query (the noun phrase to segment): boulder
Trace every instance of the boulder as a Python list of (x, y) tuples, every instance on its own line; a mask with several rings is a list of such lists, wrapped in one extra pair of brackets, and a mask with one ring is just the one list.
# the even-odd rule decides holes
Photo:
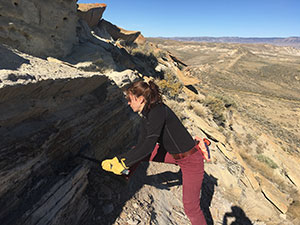
[(102, 3), (89, 3), (85, 4), (78, 4), (78, 11), (77, 11), (79, 18), (84, 19), (82, 20), (86, 21), (90, 28), (94, 28), (98, 24), (101, 19), (104, 12), (107, 6), (106, 4)]

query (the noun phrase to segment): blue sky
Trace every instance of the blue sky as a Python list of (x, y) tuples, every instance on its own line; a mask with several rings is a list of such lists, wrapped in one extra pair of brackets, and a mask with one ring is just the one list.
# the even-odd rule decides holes
[(109, 0), (98, 1), (88, 0), (78, 0), (78, 3), (106, 3), (107, 7), (103, 15), (103, 18), (118, 26), (128, 30), (140, 30), (145, 37), (172, 37), (176, 36), (185, 37), (206, 36), (219, 37), (228, 36), (251, 37), (281, 37), (300, 36), (300, 0), (184, 0), (180, 1), (172, 0)]

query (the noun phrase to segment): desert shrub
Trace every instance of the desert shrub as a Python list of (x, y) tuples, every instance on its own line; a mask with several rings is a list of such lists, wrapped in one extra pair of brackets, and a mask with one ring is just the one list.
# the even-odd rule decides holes
[(258, 154), (262, 154), (264, 151), (264, 145), (260, 143), (258, 143), (256, 149), (256, 153)]
[(177, 98), (183, 86), (182, 85), (177, 79), (174, 73), (170, 70), (166, 70), (164, 73), (164, 79), (160, 80), (156, 80), (156, 82), (163, 94), (167, 96), (172, 99), (173, 99)]
[(229, 96), (223, 95), (218, 95), (220, 94), (216, 95), (215, 96), (215, 97), (223, 101), (224, 105), (226, 108), (233, 107), (237, 107), (237, 105), (235, 101), (231, 98)]
[(274, 169), (278, 168), (278, 166), (273, 160), (266, 156), (262, 154), (259, 154), (254, 157), (257, 159), (257, 160), (266, 164), (271, 168)]
[(203, 105), (198, 103), (199, 104), (191, 104), (191, 108), (196, 115), (200, 117), (205, 117), (206, 115), (206, 111)]
[(233, 136), (235, 143), (238, 145), (236, 146), (241, 146), (242, 145), (242, 141), (241, 141), (240, 137), (239, 137), (236, 135)]
[(212, 113), (213, 117), (213, 118), (218, 125), (220, 125), (224, 126), (224, 124), (226, 120), (224, 116), (225, 107), (223, 101), (220, 99), (213, 96), (207, 96), (204, 101), (204, 105), (208, 107)]
[(252, 144), (255, 139), (252, 135), (248, 133), (246, 136), (246, 144), (248, 145)]
[(164, 95), (166, 95), (172, 98), (176, 97), (180, 92), (181, 88), (181, 84), (179, 83), (173, 83), (169, 81), (165, 80), (158, 80), (160, 81), (156, 81), (156, 82), (160, 88), (160, 89)]
[(272, 169), (266, 164), (258, 160), (256, 160), (256, 158), (251, 155), (246, 153), (247, 152), (240, 152), (240, 155), (247, 164), (252, 167), (254, 171), (256, 171), (260, 172), (261, 175), (265, 176), (265, 178), (269, 179), (271, 178), (275, 180), (274, 174)]

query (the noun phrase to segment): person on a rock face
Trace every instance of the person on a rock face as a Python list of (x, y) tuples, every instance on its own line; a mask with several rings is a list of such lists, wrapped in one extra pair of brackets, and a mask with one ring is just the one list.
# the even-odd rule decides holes
[(112, 159), (107, 159), (102, 162), (102, 169), (121, 175), (123, 170), (132, 168), (142, 161), (146, 160), (176, 164), (180, 166), (182, 172), (183, 194), (183, 200), (184, 210), (193, 225), (206, 225), (206, 221), (200, 206), (200, 194), (204, 173), (204, 166), (203, 157), (195, 141), (172, 110), (168, 106), (164, 104), (158, 87), (154, 82), (150, 81), (147, 83), (143, 81), (136, 81), (128, 88), (126, 92), (128, 103), (134, 112), (138, 112), (142, 115), (140, 132), (137, 146), (133, 149), (123, 154), (117, 156)]

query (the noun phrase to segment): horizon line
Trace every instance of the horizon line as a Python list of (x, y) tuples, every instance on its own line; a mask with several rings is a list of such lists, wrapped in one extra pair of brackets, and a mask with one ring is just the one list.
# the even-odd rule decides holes
[(205, 38), (300, 38), (300, 36), (288, 36), (284, 37), (280, 36), (273, 36), (259, 37), (251, 36), (253, 37), (249, 36), (248, 37), (236, 36), (146, 36), (148, 37), (144, 36), (147, 38), (200, 38), (198, 37)]

